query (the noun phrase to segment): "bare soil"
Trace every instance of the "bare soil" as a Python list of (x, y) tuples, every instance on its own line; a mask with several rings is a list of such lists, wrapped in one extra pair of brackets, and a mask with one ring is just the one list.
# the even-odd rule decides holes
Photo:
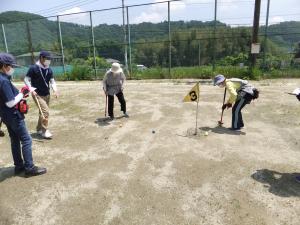
[(14, 177), (9, 138), (5, 127), (6, 136), (0, 138), (0, 225), (59, 225), (64, 224), (77, 225), (120, 225), (178, 225), (194, 225), (198, 224), (219, 225), (300, 225), (300, 184), (293, 178), (300, 173), (300, 104), (295, 97), (285, 94), (300, 86), (300, 80), (285, 80), (281, 79), (251, 82), (261, 90), (260, 98), (243, 109), (245, 128), (240, 132), (234, 132), (227, 129), (231, 122), (231, 110), (226, 111), (224, 115), (224, 127), (218, 127), (217, 122), (220, 118), (223, 95), (223, 90), (202, 81), (197, 135), (193, 135), (195, 127), (196, 103), (182, 103), (183, 98), (195, 83), (186, 80), (176, 81), (127, 81), (124, 92), (130, 118), (123, 118), (117, 99), (115, 101), (115, 112), (117, 119), (111, 122), (104, 120), (105, 98), (101, 90), (101, 82), (58, 82), (61, 98), (51, 100), (50, 129), (54, 136), (52, 140), (41, 139), (35, 132), (38, 111), (31, 98), (29, 102), (31, 107), (25, 121), (33, 139), (33, 155), (36, 165), (46, 166), (49, 172), (42, 176), (26, 178), (22, 175)]

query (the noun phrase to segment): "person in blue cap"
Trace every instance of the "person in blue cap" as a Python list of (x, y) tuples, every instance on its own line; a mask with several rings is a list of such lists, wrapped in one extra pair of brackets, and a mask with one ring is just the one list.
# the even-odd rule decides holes
[(39, 59), (36, 64), (30, 67), (26, 75), (24, 80), (25, 84), (29, 87), (30, 91), (32, 91), (32, 95), (35, 102), (41, 110), (43, 112), (39, 112), (39, 116), (38, 123), (36, 129), (38, 134), (40, 134), (43, 138), (47, 139), (51, 139), (52, 135), (48, 128), (49, 118), (49, 113), (50, 91), (50, 87), (53, 89), (55, 97), (58, 98), (58, 93), (56, 83), (54, 79), (53, 72), (50, 67), (51, 59), (51, 54), (46, 51), (40, 51)]
[(248, 81), (236, 78), (227, 79), (222, 75), (220, 74), (214, 77), (214, 84), (215, 86), (219, 86), (221, 88), (226, 88), (229, 94), (229, 98), (227, 102), (222, 106), (222, 110), (228, 109), (232, 107), (232, 124), (231, 129), (234, 130), (239, 130), (244, 127), (244, 124), (242, 115), (241, 111), (245, 106), (246, 104), (250, 104), (251, 101), (258, 98), (259, 94), (258, 90), (248, 83)]
[(7, 127), (11, 142), (11, 147), (15, 168), (15, 174), (19, 174), (25, 171), (25, 176), (33, 176), (40, 175), (46, 173), (46, 169), (44, 168), (35, 166), (33, 162), (32, 151), (32, 141), (31, 137), (28, 132), (26, 126), (24, 119), (24, 115), (21, 111), (19, 106), (20, 102), (24, 98), (28, 97), (30, 91), (28, 87), (23, 87), (19, 93), (18, 89), (11, 83), (11, 76), (14, 71), (14, 66), (16, 66), (14, 58), (12, 55), (5, 53), (0, 53), (0, 116), (3, 122)]

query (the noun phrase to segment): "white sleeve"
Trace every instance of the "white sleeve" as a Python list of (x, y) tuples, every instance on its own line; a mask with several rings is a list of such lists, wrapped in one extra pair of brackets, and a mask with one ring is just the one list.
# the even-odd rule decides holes
[(15, 99), (5, 103), (7, 107), (12, 108), (13, 107), (21, 101), (23, 97), (23, 95), (24, 94), (20, 93), (14, 98)]
[(34, 91), (35, 89), (36, 88), (32, 87), (31, 82), (31, 78), (27, 76), (25, 76), (24, 81), (25, 85), (29, 87), (30, 92)]
[(57, 92), (57, 86), (55, 81), (53, 77), (51, 80), (50, 78), (50, 83), (52, 88), (54, 92)]

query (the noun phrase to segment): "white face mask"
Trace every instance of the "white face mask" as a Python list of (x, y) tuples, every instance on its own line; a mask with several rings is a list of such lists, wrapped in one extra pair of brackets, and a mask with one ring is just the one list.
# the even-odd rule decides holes
[(44, 63), (45, 66), (48, 67), (50, 65), (51, 61), (52, 60), (45, 60)]
[(14, 73), (14, 68), (10, 68), (10, 70), (5, 73), (10, 76)]

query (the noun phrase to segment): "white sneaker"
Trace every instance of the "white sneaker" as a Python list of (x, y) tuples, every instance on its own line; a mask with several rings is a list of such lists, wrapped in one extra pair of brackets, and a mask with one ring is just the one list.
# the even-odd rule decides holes
[(52, 135), (50, 131), (48, 130), (47, 130), (41, 135), (46, 139), (51, 139), (52, 137)]

